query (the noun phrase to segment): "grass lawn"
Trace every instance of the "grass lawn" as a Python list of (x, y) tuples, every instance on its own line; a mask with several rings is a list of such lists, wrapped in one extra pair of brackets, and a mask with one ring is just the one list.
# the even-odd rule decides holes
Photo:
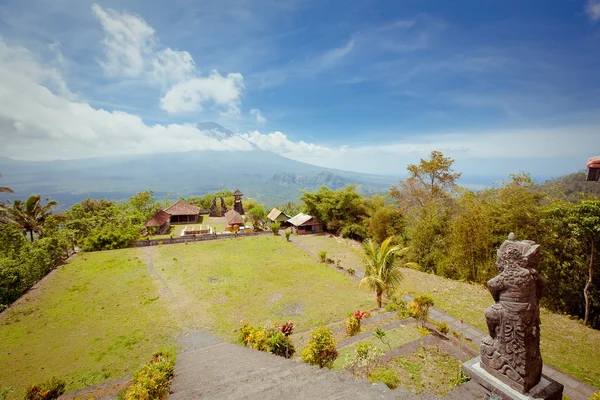
[[(416, 324), (411, 324), (387, 331), (384, 340), (389, 343), (392, 348), (398, 347), (418, 339), (423, 336), (418, 330)], [(346, 361), (346, 357), (354, 355), (356, 350), (357, 344), (344, 348), (339, 351), (339, 355), (335, 362), (334, 361), (333, 369), (341, 369)], [(379, 339), (372, 336), (362, 341), (373, 345), (383, 352), (390, 350), (390, 348)]]
[(320, 251), (325, 250), (328, 258), (332, 258), (335, 262), (339, 258), (341, 261), (341, 266), (345, 268), (353, 268), (356, 270), (363, 270), (356, 244), (356, 242), (334, 237), (329, 237), (329, 235), (292, 235), (291, 240), (304, 250), (309, 252), (317, 256)]
[(67, 380), (67, 391), (129, 375), (160, 348), (172, 347), (179, 335), (189, 329), (204, 328), (226, 340), (235, 340), (241, 319), (257, 326), (268, 321), (294, 321), (298, 331), (342, 319), (352, 310), (373, 308), (375, 304), (371, 294), (358, 289), (356, 283), (348, 277), (320, 263), (280, 237), (264, 236), (227, 240), (80, 254), (45, 280), (38, 289), (27, 294), (23, 301), (0, 318), (0, 390), (9, 386), (15, 389), (9, 398), (22, 397), (25, 385), (44, 381), (54, 376)]
[(42, 382), (55, 376), (67, 380), (68, 390), (90, 385), (129, 374), (145, 361), (157, 349), (171, 345), (176, 331), (169, 321), (166, 300), (158, 295), (155, 285), (146, 265), (138, 259), (133, 250), (117, 250), (80, 255), (42, 282), (39, 288), (28, 293), (20, 304), (9, 311), (0, 320), (0, 390), (9, 386), (15, 389), (11, 396), (22, 397), (25, 385)]
[[(600, 331), (592, 329), (564, 315), (552, 313), (545, 309), (541, 309), (541, 352), (544, 362), (556, 367), (567, 373), (576, 377), (586, 383), (600, 388)], [(402, 269), (405, 277), (401, 285), (401, 290), (410, 293), (429, 293), (434, 299), (435, 306), (483, 331), (487, 331), (485, 319), (483, 311), (494, 302), (486, 287), (451, 280), (410, 269)]]
[(412, 353), (405, 357), (401, 357), (391, 361), (386, 365), (379, 368), (369, 375), (370, 382), (383, 381), (389, 386), (391, 382), (393, 387), (398, 386), (402, 386), (410, 390), (415, 394), (419, 394), (425, 391), (432, 393), (438, 396), (444, 396), (453, 389), (460, 383), (457, 379), (460, 375), (460, 370), (461, 362), (457, 360), (439, 348), (434, 346), (422, 346), (416, 352)]

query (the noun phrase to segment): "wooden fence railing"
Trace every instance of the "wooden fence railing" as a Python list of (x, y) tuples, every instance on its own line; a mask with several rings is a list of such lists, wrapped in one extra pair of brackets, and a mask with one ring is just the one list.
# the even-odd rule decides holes
[(160, 244), (164, 245), (191, 242), (197, 242), (213, 240), (231, 239), (256, 236), (273, 235), (272, 231), (266, 231), (262, 232), (254, 232), (233, 234), (206, 235), (202, 235), (156, 239), (141, 240), (134, 242), (133, 247), (137, 247), (156, 246)]

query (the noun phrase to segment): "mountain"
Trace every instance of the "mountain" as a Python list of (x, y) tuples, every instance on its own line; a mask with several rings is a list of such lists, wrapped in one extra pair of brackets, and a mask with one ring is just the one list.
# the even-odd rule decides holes
[(560, 197), (564, 197), (567, 201), (575, 202), (584, 198), (600, 198), (600, 183), (593, 181), (586, 181), (586, 173), (581, 171), (548, 180), (541, 184), (535, 185), (535, 189), (539, 191)]
[[(201, 195), (219, 190), (239, 188), (248, 197), (255, 198), (267, 206), (272, 206), (287, 201), (294, 201), (300, 196), (302, 190), (315, 190), (322, 185), (335, 189), (351, 184), (357, 185), (359, 190), (366, 194), (386, 192), (392, 184), (398, 183), (396, 178), (329, 169), (292, 160), (254, 147), (251, 151), (195, 151), (79, 159), (31, 162), (0, 157), (1, 186), (11, 187), (16, 194), (0, 194), (0, 201), (16, 198), (24, 198), (32, 194), (38, 194), (55, 199), (65, 206), (78, 202), (87, 197), (104, 197), (117, 200), (126, 198), (139, 191), (154, 190), (158, 197), (168, 193), (175, 197), (180, 196)], [(214, 123), (203, 123), (196, 125), (203, 130), (209, 130), (219, 141), (236, 134)]]

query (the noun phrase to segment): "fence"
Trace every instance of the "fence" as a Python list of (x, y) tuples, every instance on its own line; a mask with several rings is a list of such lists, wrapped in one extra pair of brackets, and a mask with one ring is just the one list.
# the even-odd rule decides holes
[(164, 245), (191, 242), (199, 242), (212, 240), (231, 239), (256, 236), (273, 235), (272, 231), (265, 231), (263, 232), (254, 232), (233, 234), (205, 235), (178, 237), (160, 239), (142, 240), (134, 242), (133, 247), (137, 247), (156, 246), (160, 244)]

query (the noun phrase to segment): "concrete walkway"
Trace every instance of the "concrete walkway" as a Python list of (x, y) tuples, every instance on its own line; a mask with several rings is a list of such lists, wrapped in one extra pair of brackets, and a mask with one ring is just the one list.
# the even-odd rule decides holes
[[(543, 374), (551, 378), (564, 385), (564, 395), (573, 400), (589, 400), (593, 393), (599, 390), (591, 386), (544, 363)], [(429, 318), (439, 323), (445, 321), (449, 329), (463, 335), (465, 339), (479, 347), (481, 343), (481, 339), (488, 335), (485, 333), (466, 323), (461, 323), (461, 321), (446, 313), (436, 308), (432, 307), (429, 313)], [(412, 298), (407, 295), (407, 300)]]

